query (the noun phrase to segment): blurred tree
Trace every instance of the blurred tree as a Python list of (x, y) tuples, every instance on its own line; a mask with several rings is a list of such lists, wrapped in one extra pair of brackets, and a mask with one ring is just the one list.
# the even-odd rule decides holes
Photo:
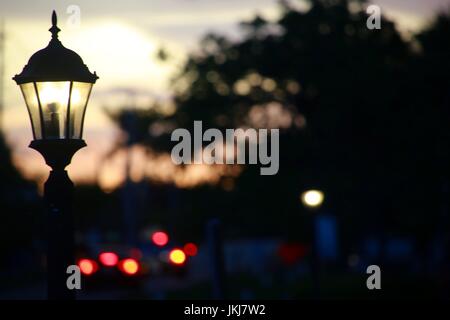
[(36, 185), (24, 179), (19, 173), (12, 163), (10, 150), (6, 143), (2, 134), (0, 134), (0, 266), (5, 267), (12, 262), (11, 255), (20, 253), (23, 250), (27, 251), (42, 238), (43, 225), (40, 222), (43, 217), (41, 207), (40, 198), (37, 193)]
[[(407, 190), (416, 191), (410, 197), (415, 200), (409, 202), (416, 214), (413, 218), (418, 243), (424, 256), (429, 252), (430, 241), (439, 242), (446, 260), (443, 265), (448, 265), (450, 258), (450, 238), (449, 234), (450, 226), (450, 166), (450, 129), (449, 125), (450, 113), (450, 45), (448, 40), (450, 36), (450, 11), (438, 13), (435, 19), (430, 25), (417, 35), (419, 46), (419, 53), (410, 67), (408, 77), (414, 80), (408, 81), (407, 89), (411, 96), (406, 128), (410, 131), (409, 141), (410, 159), (404, 159), (412, 164)], [(423, 267), (426, 271), (429, 267), (424, 263)], [(447, 291), (450, 284), (447, 280)]]
[[(423, 49), (420, 55), (414, 48), (413, 43), (403, 39), (392, 21), (382, 18), (381, 30), (368, 30), (366, 26), (367, 15), (364, 10), (364, 1), (340, 1), (313, 0), (308, 11), (297, 10), (292, 1), (280, 1), (282, 14), (278, 21), (270, 22), (258, 16), (242, 24), (243, 36), (240, 41), (232, 41), (222, 35), (209, 34), (201, 42), (200, 51), (191, 55), (180, 74), (173, 80), (175, 114), (160, 118), (151, 113), (140, 113), (144, 138), (140, 141), (161, 152), (171, 152), (170, 131), (158, 136), (157, 144), (147, 127), (163, 121), (167, 127), (183, 127), (192, 130), (193, 120), (202, 120), (204, 130), (210, 127), (222, 129), (241, 127), (280, 128), (280, 172), (275, 176), (259, 176), (259, 166), (248, 166), (233, 184), (232, 192), (221, 191), (222, 184), (217, 188), (192, 190), (191, 208), (186, 210), (190, 219), (202, 219), (213, 214), (222, 216), (230, 225), (238, 225), (248, 234), (287, 234), (295, 238), (309, 237), (305, 222), (308, 213), (300, 206), (298, 197), (301, 190), (313, 187), (323, 189), (326, 197), (324, 209), (338, 215), (344, 243), (354, 243), (354, 239), (372, 232), (386, 236), (392, 233), (416, 235), (427, 234), (437, 223), (436, 213), (442, 202), (438, 180), (448, 169), (448, 65), (448, 16), (440, 16), (436, 23), (417, 37)], [(180, 217), (181, 229), (186, 218)]]

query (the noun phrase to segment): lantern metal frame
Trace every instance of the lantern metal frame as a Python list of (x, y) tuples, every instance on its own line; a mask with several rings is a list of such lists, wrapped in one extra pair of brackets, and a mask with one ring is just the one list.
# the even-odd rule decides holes
[[(74, 236), (72, 204), (74, 186), (65, 169), (70, 163), (73, 156), (78, 150), (86, 146), (86, 142), (82, 139), (84, 119), (93, 84), (99, 79), (95, 72), (91, 73), (78, 54), (64, 47), (58, 38), (57, 16), (54, 10), (52, 16), (52, 27), (48, 30), (52, 33), (52, 38), (46, 48), (40, 50), (33, 54), (21, 72), (13, 77), (18, 85), (33, 83), (34, 91), (37, 101), (41, 133), (41, 137), (36, 137), (35, 123), (31, 111), (31, 103), (24, 94), (25, 99), (32, 126), (34, 140), (28, 146), (38, 151), (52, 169), (48, 178), (44, 185), (44, 199), (46, 207), (47, 227), (47, 265), (48, 295), (49, 299), (59, 299), (70, 300), (75, 299), (75, 291), (67, 288), (67, 268), (75, 263), (74, 258)], [(70, 82), (65, 119), (64, 138), (62, 138), (59, 129), (57, 138), (49, 138), (45, 132), (44, 111), (40, 100), (39, 83), (48, 82)], [(76, 133), (75, 119), (80, 124), (79, 135), (73, 134), (78, 138), (71, 138), (70, 131), (71, 104), (74, 82), (87, 83), (91, 84), (83, 102), (81, 118), (74, 119), (73, 129)]]
[[(37, 119), (33, 119), (28, 101), (26, 101), (32, 129), (34, 141), (29, 146), (39, 151), (47, 149), (45, 144), (49, 144), (50, 149), (55, 146), (62, 146), (65, 144), (56, 142), (54, 140), (65, 140), (65, 143), (74, 146), (65, 151), (71, 151), (75, 146), (84, 147), (83, 143), (79, 141), (73, 142), (67, 140), (82, 140), (84, 125), (84, 120), (88, 103), (93, 85), (98, 78), (96, 72), (91, 73), (79, 55), (75, 52), (64, 47), (58, 37), (60, 30), (57, 25), (57, 16), (55, 11), (52, 12), (52, 27), (48, 30), (52, 33), (52, 37), (47, 47), (38, 51), (32, 55), (20, 74), (16, 74), (13, 78), (18, 85), (32, 83), (39, 113), (39, 123), (35, 123)], [(41, 102), (41, 92), (39, 92), (38, 83), (45, 83), (49, 82), (70, 82), (65, 113), (63, 137), (54, 138), (50, 138), (45, 124), (43, 106)], [(74, 87), (74, 82), (91, 84), (83, 102), (80, 120), (75, 124), (80, 126), (78, 135), (74, 132), (70, 133), (71, 125), (70, 127), (71, 118), (76, 116), (71, 114), (71, 104)], [(36, 136), (37, 129), (40, 129), (40, 137)], [(47, 164), (54, 162), (46, 158)], [(79, 136), (79, 138), (71, 138), (72, 135)], [(47, 143), (42, 141), (53, 141)]]

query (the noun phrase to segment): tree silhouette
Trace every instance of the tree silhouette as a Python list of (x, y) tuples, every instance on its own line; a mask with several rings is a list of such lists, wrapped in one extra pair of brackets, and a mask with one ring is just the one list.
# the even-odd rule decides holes
[(12, 163), (10, 150), (5, 141), (2, 134), (0, 134), (0, 214), (1, 218), (0, 229), (0, 261), (2, 266), (7, 266), (9, 262), (9, 254), (14, 253), (18, 253), (18, 249), (28, 249), (31, 247), (33, 240), (42, 240), (42, 225), (38, 222), (42, 216), (42, 212), (40, 206), (40, 201), (37, 194), (36, 186), (32, 183), (24, 180)]
[[(281, 128), (280, 147), (280, 172), (274, 177), (261, 177), (257, 167), (249, 165), (234, 183), (236, 187), (231, 193), (201, 189), (216, 206), (195, 205), (200, 217), (218, 211), (230, 224), (237, 223), (248, 232), (256, 234), (287, 234), (296, 238), (307, 237), (309, 230), (305, 223), (308, 213), (299, 205), (298, 196), (301, 190), (317, 186), (326, 192), (325, 209), (338, 217), (345, 248), (355, 240), (372, 232), (387, 238), (392, 233), (415, 235), (428, 239), (438, 223), (438, 213), (444, 201), (442, 191), (443, 177), (448, 177), (448, 129), (449, 47), (449, 15), (440, 15), (434, 24), (410, 41), (403, 39), (392, 21), (382, 17), (381, 30), (370, 30), (365, 26), (368, 16), (364, 10), (364, 1), (331, 1), (315, 0), (308, 11), (300, 11), (286, 1), (281, 1), (282, 15), (278, 21), (270, 22), (258, 16), (242, 25), (244, 38), (236, 42), (218, 34), (208, 34), (201, 42), (201, 51), (190, 56), (183, 69), (173, 82), (176, 111), (172, 116), (158, 119), (153, 115), (139, 114), (145, 131), (143, 143), (162, 152), (171, 152), (170, 132), (158, 136), (158, 144), (148, 133), (148, 125), (161, 121), (192, 130), (193, 120), (202, 120), (204, 128), (277, 127)], [(417, 43), (423, 48), (420, 52), (415, 49)]]

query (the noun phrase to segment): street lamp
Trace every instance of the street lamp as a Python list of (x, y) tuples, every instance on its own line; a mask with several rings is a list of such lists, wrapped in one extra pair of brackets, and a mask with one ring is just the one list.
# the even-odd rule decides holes
[(324, 200), (324, 196), (323, 191), (311, 189), (313, 190), (308, 190), (302, 193), (300, 197), (301, 200), (303, 204), (304, 205), (309, 208), (313, 209), (314, 208), (319, 208), (322, 204)]
[[(314, 294), (318, 298), (320, 294), (320, 273), (321, 265), (318, 250), (318, 222), (320, 211), (318, 211), (314, 216), (310, 217), (310, 224), (312, 233), (311, 246), (312, 257), (311, 262), (311, 267), (313, 286)], [(322, 191), (315, 189), (310, 189), (305, 191), (300, 194), (300, 199), (302, 203), (305, 207), (311, 211), (318, 210), (322, 205), (324, 201), (324, 194)]]
[(47, 254), (48, 292), (50, 299), (69, 299), (74, 298), (74, 293), (67, 288), (66, 282), (67, 276), (66, 271), (68, 266), (74, 264), (73, 247), (73, 223), (71, 207), (73, 186), (65, 168), (71, 161), (73, 155), (87, 144), (82, 138), (84, 118), (88, 101), (92, 87), (98, 78), (95, 72), (91, 73), (78, 54), (64, 47), (58, 38), (57, 16), (54, 10), (52, 16), (52, 26), (49, 30), (53, 35), (47, 47), (34, 53), (20, 74), (12, 77), (20, 87), (28, 110), (34, 139), (29, 146), (41, 153), (47, 164), (52, 168), (49, 177), (44, 186), (44, 197), (47, 209), (48, 227), (48, 250)]

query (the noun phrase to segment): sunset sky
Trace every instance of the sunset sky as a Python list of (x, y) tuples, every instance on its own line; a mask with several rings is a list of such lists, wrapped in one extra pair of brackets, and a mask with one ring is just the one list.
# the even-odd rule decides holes
[[(171, 93), (168, 82), (181, 65), (189, 52), (196, 50), (200, 37), (211, 30), (234, 37), (239, 37), (238, 21), (250, 19), (256, 12), (268, 19), (276, 19), (279, 13), (276, 0), (159, 0), (97, 1), (3, 0), (0, 4), (0, 18), (4, 19), (6, 31), (5, 107), (2, 124), (8, 140), (14, 151), (15, 164), (29, 177), (44, 179), (48, 169), (38, 153), (26, 147), (32, 138), (28, 115), (19, 89), (11, 77), (20, 71), (34, 52), (46, 46), (50, 38), (49, 28), (51, 11), (55, 9), (59, 17), (58, 25), (62, 30), (59, 35), (63, 44), (80, 55), (91, 71), (96, 71), (100, 78), (94, 87), (86, 117), (84, 137), (89, 146), (78, 152), (69, 168), (70, 175), (76, 181), (99, 181), (104, 187), (113, 187), (123, 178), (124, 157), (119, 157), (98, 171), (102, 156), (113, 146), (117, 132), (104, 114), (103, 108), (117, 108), (124, 105), (146, 106), (150, 101), (169, 98)], [(429, 22), (434, 12), (440, 9), (450, 8), (450, 0), (377, 0), (372, 2), (380, 5), (383, 13), (395, 20), (403, 32), (414, 32)], [(81, 8), (81, 22), (79, 26), (70, 23), (67, 9), (72, 4)], [(166, 63), (160, 63), (154, 55), (161, 46), (168, 50), (172, 59)], [(199, 170), (197, 176), (208, 175), (205, 171)], [(141, 162), (141, 167), (149, 165)], [(137, 180), (140, 173), (135, 173)], [(139, 158), (138, 150), (135, 159)]]

